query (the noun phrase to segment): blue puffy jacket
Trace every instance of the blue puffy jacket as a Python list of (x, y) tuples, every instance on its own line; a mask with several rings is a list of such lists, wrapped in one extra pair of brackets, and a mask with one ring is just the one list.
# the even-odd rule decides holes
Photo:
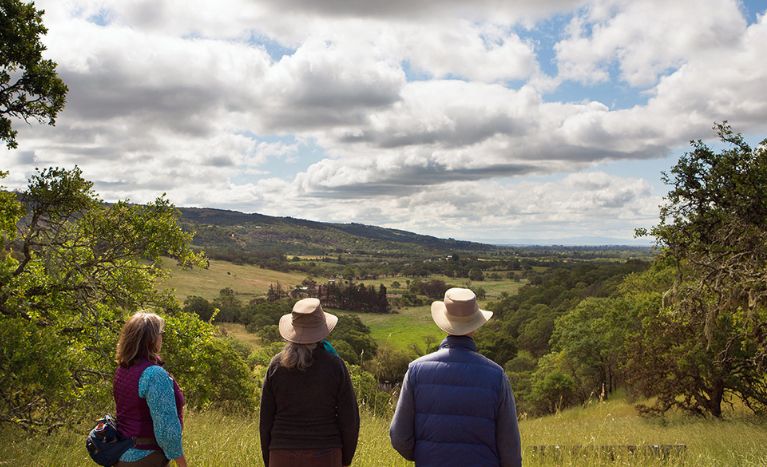
[(507, 377), (500, 366), (478, 353), (472, 339), (467, 336), (448, 336), (442, 343), (438, 351), (420, 358), (410, 364), (402, 388), (395, 415), (390, 428), (392, 446), (407, 459), (414, 460), (419, 467), (436, 466), (484, 467), (521, 465), (521, 448), (514, 401)]

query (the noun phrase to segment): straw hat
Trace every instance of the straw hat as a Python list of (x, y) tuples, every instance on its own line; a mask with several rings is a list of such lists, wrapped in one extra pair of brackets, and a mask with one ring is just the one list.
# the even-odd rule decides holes
[(444, 301), (437, 301), (433, 302), (431, 308), (432, 318), (439, 328), (451, 335), (465, 335), (474, 331), (487, 322), (493, 314), (491, 311), (481, 310), (477, 302), (475, 293), (469, 289), (461, 288), (451, 288), (446, 291)]
[(338, 321), (338, 317), (323, 311), (318, 298), (307, 298), (299, 301), (294, 305), (292, 313), (288, 314), (282, 316), (279, 322), (279, 331), (281, 336), (287, 341), (300, 344), (306, 344), (315, 343), (320, 341), (329, 335), (336, 325)]

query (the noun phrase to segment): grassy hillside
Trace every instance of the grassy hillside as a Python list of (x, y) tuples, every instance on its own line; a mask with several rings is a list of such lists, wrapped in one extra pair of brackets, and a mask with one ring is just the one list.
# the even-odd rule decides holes
[[(676, 414), (671, 414), (664, 419), (640, 417), (632, 405), (621, 398), (601, 403), (594, 403), (585, 408), (573, 408), (556, 415), (522, 421), (521, 428), (528, 459), (532, 465), (538, 464), (549, 465), (555, 463), (551, 456), (534, 456), (531, 448), (536, 445), (560, 445), (562, 451), (569, 451), (572, 447), (585, 446), (586, 455), (564, 455), (562, 459), (564, 465), (654, 465), (725, 466), (751, 465), (756, 466), (767, 465), (767, 420), (755, 417), (737, 409), (727, 414), (725, 420), (715, 420)], [(609, 462), (608, 455), (598, 447), (602, 446), (651, 445), (656, 444), (686, 444), (686, 452), (680, 456), (672, 456), (667, 464), (655, 459), (638, 459), (631, 457), (627, 450), (616, 450), (614, 462)], [(602, 452), (599, 457), (594, 452)]]
[(252, 351), (262, 346), (261, 340), (255, 333), (251, 333), (246, 330), (245, 325), (237, 323), (218, 322), (217, 325), (222, 334), (234, 338), (247, 346)]
[(239, 265), (226, 261), (210, 260), (210, 265), (208, 269), (186, 269), (177, 267), (171, 259), (164, 260), (164, 266), (170, 271), (171, 276), (163, 281), (159, 286), (164, 289), (174, 289), (176, 297), (183, 301), (185, 297), (192, 295), (200, 296), (210, 300), (218, 296), (221, 289), (227, 287), (231, 288), (240, 295), (243, 301), (247, 301), (258, 296), (262, 296), (266, 294), (270, 284), (279, 282), (284, 286), (291, 286), (299, 283), (307, 276), (302, 273), (287, 273), (266, 269), (253, 265)]
[(193, 242), (211, 252), (227, 250), (254, 251), (261, 250), (293, 255), (308, 254), (321, 254), (334, 251), (342, 251), (392, 253), (410, 253), (442, 251), (482, 251), (494, 249), (492, 246), (473, 242), (445, 239), (398, 230), (360, 224), (338, 224), (318, 222), (288, 217), (277, 217), (206, 208), (180, 208), (182, 215), (181, 223), (187, 228), (198, 232)]
[[(767, 465), (767, 420), (731, 413), (726, 420), (720, 421), (674, 415), (664, 420), (640, 418), (629, 404), (621, 399), (565, 411), (560, 414), (533, 420), (522, 420), (521, 425), (524, 465), (589, 465), (758, 466)], [(187, 414), (185, 430), (185, 451), (192, 466), (261, 466), (257, 415), (225, 415), (214, 411)], [(48, 437), (29, 437), (10, 428), (0, 429), (0, 465), (93, 466), (84, 449), (84, 436), (87, 426), (73, 432), (63, 431)], [(360, 440), (354, 465), (375, 467), (386, 466), (408, 466), (388, 444), (388, 419), (373, 417), (363, 412)], [(664, 460), (644, 455), (632, 456), (627, 451), (615, 450), (612, 460), (598, 447), (608, 445), (650, 445), (661, 444), (683, 444), (688, 447), (683, 454)], [(562, 455), (534, 455), (534, 445), (560, 445)], [(571, 446), (584, 446), (583, 454), (571, 455)]]

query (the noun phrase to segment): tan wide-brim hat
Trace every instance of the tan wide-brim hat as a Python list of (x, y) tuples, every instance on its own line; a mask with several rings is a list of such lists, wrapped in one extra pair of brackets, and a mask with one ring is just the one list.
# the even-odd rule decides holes
[(287, 341), (299, 344), (309, 344), (318, 342), (327, 337), (337, 324), (339, 318), (334, 315), (323, 312), (319, 299), (315, 298), (307, 298), (298, 301), (294, 306), (292, 313), (288, 314), (282, 316), (279, 322), (279, 331), (281, 336)]
[(431, 308), (432, 318), (439, 328), (451, 335), (466, 335), (476, 330), (486, 323), (491, 317), (494, 314), (490, 311), (480, 309), (474, 292), (469, 289), (461, 288), (450, 288), (445, 293), (444, 301), (436, 301), (432, 303)]

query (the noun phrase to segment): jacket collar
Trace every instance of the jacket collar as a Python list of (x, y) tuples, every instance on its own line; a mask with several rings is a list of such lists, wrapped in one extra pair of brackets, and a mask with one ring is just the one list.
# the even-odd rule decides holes
[(472, 338), (468, 336), (460, 336), (448, 335), (442, 342), (440, 345), (440, 348), (458, 348), (473, 351), (477, 350), (476, 344)]

